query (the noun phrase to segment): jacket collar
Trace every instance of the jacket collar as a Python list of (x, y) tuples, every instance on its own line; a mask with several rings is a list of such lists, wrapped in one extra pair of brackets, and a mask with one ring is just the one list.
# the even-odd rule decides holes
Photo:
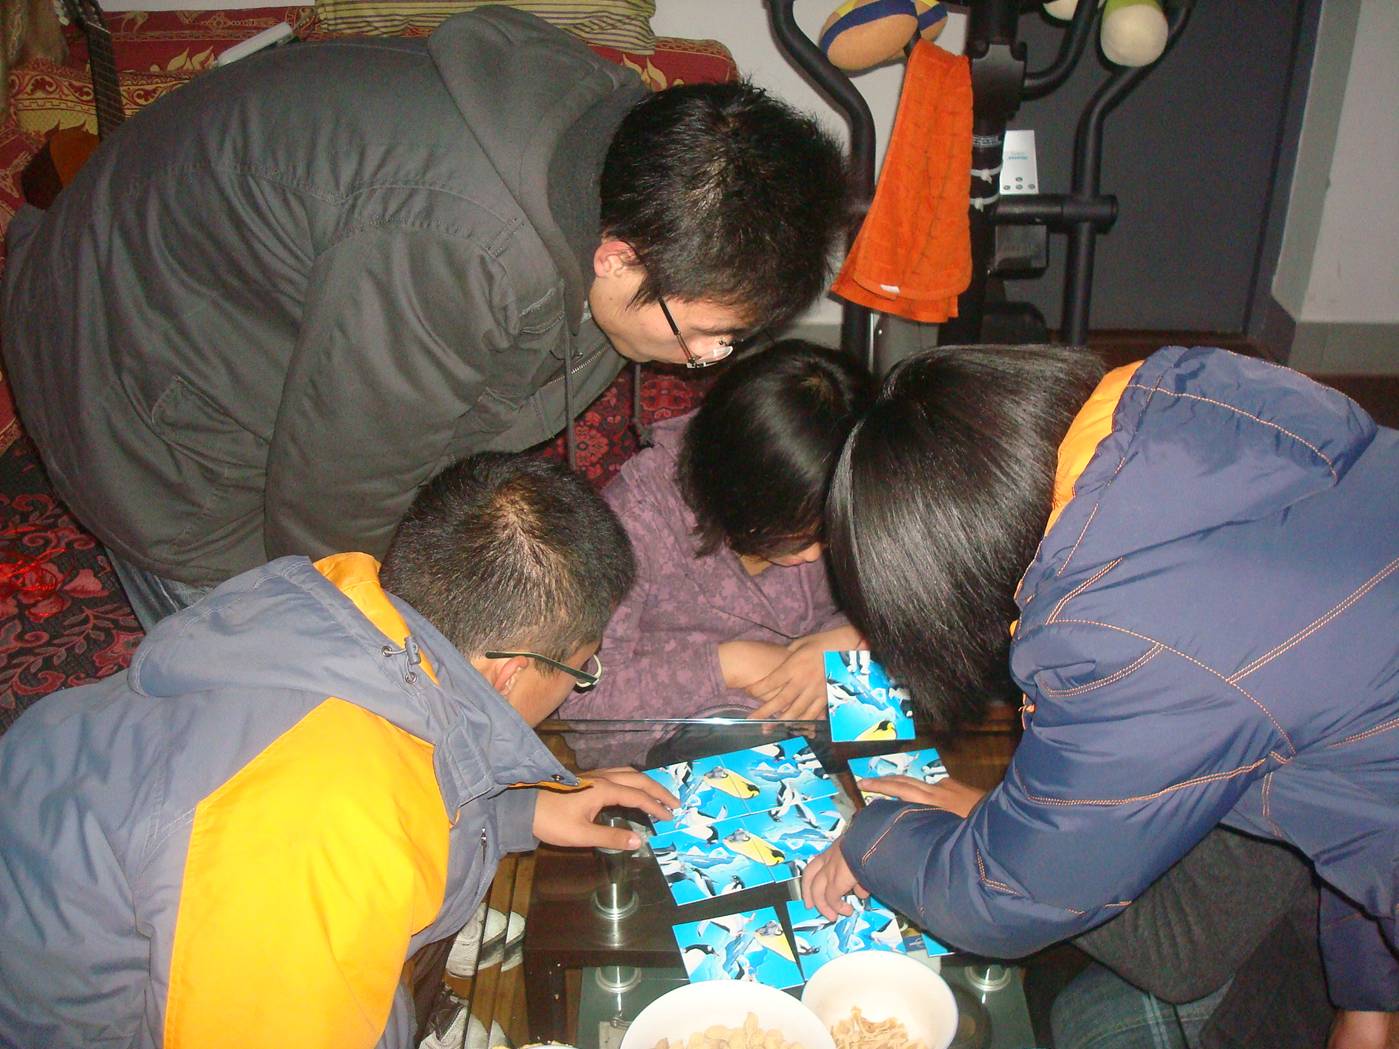
[(429, 735), (413, 733), (435, 744), (434, 767), (448, 812), (454, 814), (463, 804), (522, 782), (576, 783), (576, 779), (557, 762), (535, 733), (438, 630), (411, 607), (384, 591), (378, 580), (378, 562), (365, 553), (335, 554), (316, 563), (315, 568), (340, 590), (388, 642), (386, 657), (395, 660), (407, 689), (419, 699)]

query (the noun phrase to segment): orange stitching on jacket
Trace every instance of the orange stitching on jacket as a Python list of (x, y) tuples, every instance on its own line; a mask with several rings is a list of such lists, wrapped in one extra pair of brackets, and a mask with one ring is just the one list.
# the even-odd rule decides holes
[(933, 806), (916, 806), (903, 810), (894, 817), (861, 857), (862, 864), (867, 862), (882, 841), (893, 829), (900, 820), (914, 812), (931, 810)]
[(987, 878), (983, 857), (979, 848), (974, 848), (979, 874), (979, 878), (982, 883), (988, 886), (1018, 897), (1023, 895), (1007, 884)]
[(1097, 514), (1100, 504), (1095, 505), (1084, 525), (1077, 539), (1060, 567), (1054, 575), (1061, 576), (1067, 568)]
[(1018, 782), (1028, 799), (1037, 803), (1067, 807), (1080, 805), (1099, 806), (1113, 806), (1152, 800), (1185, 788), (1207, 783), (1229, 779), (1251, 772), (1267, 762), (1267, 758), (1261, 758), (1252, 763), (1227, 772), (1211, 773), (1178, 783), (1149, 794), (1113, 799), (1062, 799), (1032, 794), (1025, 785), (1023, 778), (1017, 769), (1016, 775)]
[(1399, 558), (1396, 558), (1339, 604), (1282, 644), (1226, 679), (1232, 684), (1258, 669), (1300, 642), (1327, 624), (1346, 610), (1365, 595), (1399, 567)]
[[(1321, 925), (1321, 928), (1328, 929), (1332, 929), (1344, 923), (1359, 919), (1372, 920), (1370, 915), (1364, 912), (1356, 911), (1334, 919)], [(1396, 905), (1396, 909), (1399, 909), (1399, 905)]]
[(1123, 560), (1118, 558), (1110, 562), (1089, 578), (1077, 586), (1058, 602), (1046, 622), (1053, 623), (1066, 604), (1100, 579)]
[(1327, 745), (1327, 749), (1342, 746), (1389, 730), (1399, 726), (1399, 718), (1395, 718), (1382, 723), (1362, 732), (1347, 737)]
[(1133, 388), (1163, 393), (1171, 396), (1199, 401), (1227, 409), (1261, 424), (1273, 428), (1290, 437), (1307, 448), (1326, 464), (1334, 480), (1338, 479), (1334, 463), (1314, 445), (1286, 428), (1225, 402), (1195, 394), (1179, 392), (1156, 388), (1150, 388), (1137, 384), (1129, 383), (1127, 388)]
[(1271, 814), (1271, 790), (1274, 773), (1270, 772), (1264, 776), (1261, 794), (1262, 800), (1262, 814), (1274, 831), (1278, 838), (1286, 840), (1286, 836)]
[(1220, 672), (1188, 654), (1163, 643), (1154, 638), (1123, 627), (1097, 621), (1070, 619), (1059, 621), (1063, 625), (1089, 625), (1120, 632), (1142, 640), (1162, 645), (1165, 650), (1186, 660), (1219, 679), (1242, 694), (1262, 711), (1287, 744), (1293, 755), (1297, 754), (1297, 748), (1288, 734), (1266, 706), (1238, 683), (1231, 681)]
[(1057, 698), (1065, 698), (1079, 695), (1116, 682), (1129, 675), (1165, 649), (1163, 645), (1156, 644), (1131, 664), (1105, 678), (1069, 689), (1054, 689), (1041, 686), (1040, 690), (1044, 695)]

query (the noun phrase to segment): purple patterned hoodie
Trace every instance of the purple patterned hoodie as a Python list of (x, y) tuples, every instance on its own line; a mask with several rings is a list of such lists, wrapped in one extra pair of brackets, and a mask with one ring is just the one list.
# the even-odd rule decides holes
[[(559, 712), (565, 718), (645, 719), (702, 716), (755, 709), (757, 701), (745, 692), (724, 686), (717, 651), (720, 642), (743, 639), (784, 644), (796, 638), (847, 624), (835, 607), (824, 560), (795, 567), (773, 567), (751, 577), (733, 552), (725, 548), (705, 557), (696, 557), (695, 520), (675, 480), (680, 446), (692, 413), (657, 423), (653, 429), (654, 445), (629, 460), (602, 494), (623, 522), (633, 545), (637, 564), (637, 582), (609, 622), (600, 653), (606, 671), (594, 690), (573, 693)], [(621, 740), (592, 732), (571, 737), (582, 768), (642, 761), (641, 741), (630, 733)]]

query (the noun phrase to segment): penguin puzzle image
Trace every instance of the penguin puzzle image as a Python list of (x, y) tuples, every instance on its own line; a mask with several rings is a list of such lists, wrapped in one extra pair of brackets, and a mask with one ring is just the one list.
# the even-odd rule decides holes
[(873, 659), (867, 650), (828, 651), (824, 654), (827, 685), (828, 713), (832, 742), (914, 739), (913, 699), (908, 690), (891, 681), (883, 666)]
[(748, 749), (645, 771), (682, 800), (671, 821), (653, 821), (656, 831), (651, 850), (678, 906), (796, 878), (809, 860), (826, 848), (844, 828), (844, 818), (833, 799), (840, 789), (804, 740), (796, 737)]
[(728, 979), (753, 981), (780, 988), (797, 986), (803, 982), (792, 943), (787, 935), (777, 911), (772, 906), (676, 925), (672, 928), (691, 982)]
[[(850, 771), (856, 780), (881, 778), (887, 776), (906, 776), (932, 785), (948, 777), (949, 773), (936, 748), (923, 749), (875, 755), (861, 758), (851, 758), (848, 763)], [(861, 797), (866, 804), (884, 795), (873, 794), (861, 788)]]

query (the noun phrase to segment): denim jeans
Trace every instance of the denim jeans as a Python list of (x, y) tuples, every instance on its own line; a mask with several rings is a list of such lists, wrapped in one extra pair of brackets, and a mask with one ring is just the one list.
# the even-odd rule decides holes
[(108, 549), (107, 555), (133, 609), (143, 628), (148, 632), (162, 619), (196, 603), (214, 588), (202, 587), (167, 578), (127, 562)]
[(1171, 1005), (1136, 988), (1100, 965), (1094, 964), (1077, 977), (1056, 997), (1052, 1009), (1053, 1043), (1057, 1049), (1196, 1049), (1200, 1043), (1200, 1035), (1212, 1014), (1229, 989), (1230, 982), (1205, 997), (1178, 1005)]

